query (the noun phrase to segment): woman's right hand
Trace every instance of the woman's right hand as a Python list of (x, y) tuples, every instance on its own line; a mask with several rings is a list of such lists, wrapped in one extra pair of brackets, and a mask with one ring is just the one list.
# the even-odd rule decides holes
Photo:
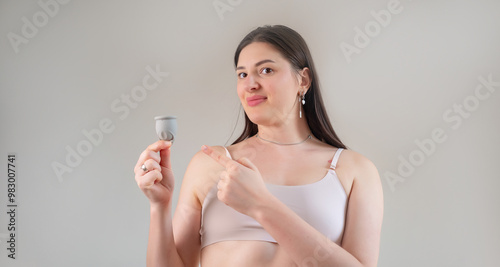
[[(171, 167), (170, 154), (170, 150), (172, 143), (169, 141), (164, 141), (160, 140), (148, 146), (148, 148), (142, 152), (134, 169), (135, 175), (135, 179), (139, 187), (150, 201), (151, 205), (157, 205), (161, 206), (170, 204), (174, 189), (174, 176)], [(145, 171), (141, 168), (144, 163), (148, 171)]]

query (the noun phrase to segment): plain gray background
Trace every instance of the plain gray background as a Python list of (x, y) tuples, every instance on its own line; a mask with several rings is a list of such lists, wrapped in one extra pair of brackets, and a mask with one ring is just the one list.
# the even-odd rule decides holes
[[(500, 259), (500, 208), (498, 161), (500, 126), (500, 31), (500, 1), (413, 1), (409, 0), (319, 1), (254, 1), (232, 0), (208, 1), (48, 1), (1, 1), (0, 6), (0, 178), (0, 266), (145, 266), (149, 216), (148, 201), (135, 184), (133, 168), (141, 151), (156, 139), (153, 117), (157, 115), (178, 115), (179, 132), (172, 154), (178, 190), (189, 161), (202, 145), (229, 145), (238, 134), (231, 134), (238, 120), (239, 103), (235, 89), (236, 76), (231, 58), (238, 43), (251, 29), (266, 24), (286, 24), (301, 33), (310, 46), (319, 74), (325, 102), (335, 130), (350, 148), (370, 158), (378, 167), (384, 188), (385, 210), (379, 266), (498, 266)], [(17, 260), (8, 260), (6, 247), (7, 221), (7, 156), (11, 151), (17, 154)], [(144, 78), (150, 85), (148, 67), (169, 73), (153, 90), (141, 90)], [(94, 144), (84, 133), (95, 133), (103, 119), (113, 131), (94, 136)], [(66, 161), (69, 151), (78, 149), (86, 155), (69, 167)], [(376, 18), (382, 10), (396, 11), (381, 25)], [(58, 176), (52, 167), (63, 163), (69, 170)], [(347, 56), (342, 47), (357, 51)], [(363, 40), (360, 32), (371, 34)], [(127, 106), (127, 95), (134, 95)], [(490, 89), (484, 86), (484, 81), (489, 81)], [(46, 11), (43, 3), (51, 3)]]

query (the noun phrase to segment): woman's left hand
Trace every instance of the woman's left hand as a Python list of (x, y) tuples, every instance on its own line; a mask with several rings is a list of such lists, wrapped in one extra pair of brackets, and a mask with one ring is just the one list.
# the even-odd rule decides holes
[(243, 157), (235, 161), (215, 151), (210, 147), (204, 145), (202, 147), (202, 151), (212, 158), (226, 169), (221, 173), (219, 181), (217, 185), (218, 191), (217, 196), (219, 200), (241, 213), (253, 217), (258, 208), (265, 202), (265, 198), (270, 194), (266, 187), (261, 175), (256, 166), (247, 158)]

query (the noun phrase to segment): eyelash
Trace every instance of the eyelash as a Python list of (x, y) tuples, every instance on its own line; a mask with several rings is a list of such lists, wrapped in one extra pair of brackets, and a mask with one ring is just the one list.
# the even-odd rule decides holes
[(262, 68), (260, 72), (261, 74), (264, 70), (268, 69), (266, 70), (269, 70), (269, 73), (274, 71), (270, 68), (268, 67), (264, 67), (266, 68)]
[[(262, 68), (259, 72), (259, 73), (268, 74), (273, 72), (273, 69), (272, 69), (268, 67), (264, 67), (266, 68)], [(244, 72), (241, 72), (237, 74), (238, 78), (244, 78), (248, 75)], [(268, 70), (268, 72), (266, 73), (264, 73), (264, 70)], [(244, 75), (244, 77), (240, 77), (243, 75)]]

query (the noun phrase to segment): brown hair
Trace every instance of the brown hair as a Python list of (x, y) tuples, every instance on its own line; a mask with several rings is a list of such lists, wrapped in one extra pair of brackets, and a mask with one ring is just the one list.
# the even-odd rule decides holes
[[(340, 148), (347, 148), (340, 140), (333, 129), (325, 109), (321, 95), (317, 76), (312, 58), (306, 42), (297, 32), (290, 28), (282, 25), (275, 25), (273, 26), (267, 25), (258, 28), (246, 35), (237, 47), (234, 58), (235, 67), (237, 67), (239, 56), (243, 48), (254, 42), (263, 42), (274, 46), (290, 63), (295, 70), (299, 71), (306, 67), (310, 70), (311, 85), (305, 97), (306, 104), (302, 107), (309, 127), (313, 135), (318, 139), (330, 145)], [(232, 144), (238, 143), (258, 133), (258, 126), (252, 122), (245, 112), (245, 126), (243, 132)]]

